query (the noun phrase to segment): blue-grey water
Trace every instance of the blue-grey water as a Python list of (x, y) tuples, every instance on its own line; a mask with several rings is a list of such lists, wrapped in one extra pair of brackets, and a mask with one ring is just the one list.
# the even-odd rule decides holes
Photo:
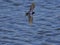
[[(60, 0), (0, 0), (0, 45), (60, 45)], [(33, 23), (31, 26), (28, 22), (28, 19), (25, 15), (25, 13), (29, 10), (29, 6), (30, 6), (33, 1), (35, 4), (35, 9), (34, 10), (35, 14), (33, 16)]]

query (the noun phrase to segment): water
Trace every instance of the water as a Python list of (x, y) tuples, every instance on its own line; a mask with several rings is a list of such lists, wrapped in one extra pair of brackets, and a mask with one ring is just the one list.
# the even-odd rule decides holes
[[(0, 45), (60, 45), (60, 0), (0, 0)], [(27, 20), (28, 20), (26, 16), (25, 17), (25, 13), (28, 11), (30, 4), (31, 6), (32, 1), (33, 3), (34, 1), (36, 6), (34, 12), (35, 10), (35, 14), (33, 16), (33, 20), (34, 18), (33, 23), (32, 25), (29, 24)]]

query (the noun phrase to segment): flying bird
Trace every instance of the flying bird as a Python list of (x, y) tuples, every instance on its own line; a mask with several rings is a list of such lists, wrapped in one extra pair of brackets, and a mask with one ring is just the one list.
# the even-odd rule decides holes
[(28, 20), (31, 25), (33, 21), (33, 16), (32, 15), (36, 12), (33, 12), (33, 11), (35, 7), (35, 3), (32, 3), (30, 6), (30, 8), (28, 12), (27, 11), (26, 16), (28, 16)]

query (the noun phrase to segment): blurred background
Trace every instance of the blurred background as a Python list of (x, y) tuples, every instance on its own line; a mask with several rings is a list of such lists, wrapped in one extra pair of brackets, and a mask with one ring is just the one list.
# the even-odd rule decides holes
[[(0, 0), (0, 45), (60, 45), (60, 0)], [(33, 3), (35, 3), (35, 9), (34, 10), (35, 14), (33, 16), (33, 23), (31, 26), (28, 22), (28, 19), (25, 15), (25, 13), (29, 10), (31, 3), (35, 2)]]

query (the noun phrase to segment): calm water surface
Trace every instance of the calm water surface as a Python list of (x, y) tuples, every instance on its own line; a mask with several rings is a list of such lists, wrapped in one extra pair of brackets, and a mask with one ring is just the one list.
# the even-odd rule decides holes
[[(60, 45), (60, 0), (0, 0), (0, 45)], [(31, 25), (28, 23), (27, 18), (25, 15), (25, 14), (28, 10), (30, 5), (31, 5), (32, 1), (33, 3), (34, 1), (36, 6), (34, 10), (35, 12), (35, 14), (33, 15), (34, 21), (33, 19), (33, 24)]]

